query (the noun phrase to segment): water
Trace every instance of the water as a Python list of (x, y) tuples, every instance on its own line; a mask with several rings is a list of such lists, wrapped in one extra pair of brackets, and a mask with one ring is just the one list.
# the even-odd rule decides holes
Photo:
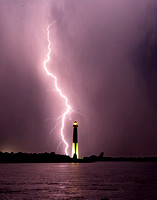
[(123, 200), (150, 200), (157, 200), (157, 163), (119, 162), (103, 162), (101, 163), (82, 163), (74, 164), (70, 163), (66, 164), (60, 163), (59, 164), (53, 163), (31, 164), (0, 164), (0, 200), (38, 200), (80, 199), (86, 199)]

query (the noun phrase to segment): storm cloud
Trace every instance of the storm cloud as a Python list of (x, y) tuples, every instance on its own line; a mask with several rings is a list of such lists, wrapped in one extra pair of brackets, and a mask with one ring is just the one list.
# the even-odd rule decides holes
[[(66, 119), (65, 137), (70, 145), (72, 141), (72, 124), (74, 120), (78, 121), (79, 127), (79, 151), (81, 156), (97, 154), (103, 151), (106, 156), (152, 156), (157, 154), (156, 118), (157, 106), (157, 37), (156, 18), (157, 2), (146, 0), (112, 0), (96, 1), (92, 0), (66, 1), (38, 1), (12, 0), (5, 1), (1, 0), (0, 5), (0, 87), (0, 151), (22, 151), (29, 152), (56, 151), (64, 154), (64, 143), (60, 144), (60, 124), (50, 133), (56, 122), (55, 119), (63, 113), (65, 108), (62, 100), (54, 89), (52, 82), (47, 76), (43, 68), (43, 61), (46, 57), (47, 47), (46, 29), (48, 24), (53, 23), (50, 30), (50, 38), (52, 42), (52, 53), (48, 68), (58, 77), (58, 83), (68, 98), (70, 104), (75, 111), (70, 117)], [(69, 146), (69, 155), (71, 150)]]

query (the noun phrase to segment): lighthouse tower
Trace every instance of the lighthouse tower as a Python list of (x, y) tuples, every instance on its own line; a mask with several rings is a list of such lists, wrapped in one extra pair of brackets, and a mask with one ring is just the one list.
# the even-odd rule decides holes
[(78, 125), (76, 121), (74, 121), (73, 126), (73, 137), (72, 152), (72, 157), (76, 159), (78, 158), (78, 142), (77, 129)]

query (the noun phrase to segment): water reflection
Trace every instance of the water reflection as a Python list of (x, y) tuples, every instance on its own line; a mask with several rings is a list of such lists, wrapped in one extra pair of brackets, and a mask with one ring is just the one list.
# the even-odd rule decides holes
[(0, 199), (2, 200), (13, 199), (11, 200), (20, 199), (58, 199), (118, 199), (141, 199), (145, 196), (145, 199), (157, 199), (157, 193), (156, 189), (157, 181), (157, 170), (156, 172), (157, 163), (134, 163), (120, 162), (122, 163), (114, 162), (108, 162), (104, 163), (70, 163), (66, 164), (61, 163), (51, 164), (52, 163), (44, 164), (0, 164)]

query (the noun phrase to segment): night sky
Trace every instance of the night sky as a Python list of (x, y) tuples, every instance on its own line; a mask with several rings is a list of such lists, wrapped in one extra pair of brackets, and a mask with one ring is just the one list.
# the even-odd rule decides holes
[[(74, 120), (78, 121), (79, 151), (80, 156), (86, 156), (94, 154), (98, 155), (103, 151), (105, 156), (157, 156), (157, 0), (65, 0), (38, 1), (30, 0), (0, 0), (0, 151), (29, 152), (54, 152), (64, 154), (65, 145), (61, 141), (60, 133), (61, 123), (51, 132), (56, 123), (55, 119), (65, 111), (64, 102), (55, 90), (54, 83), (46, 74), (43, 68), (43, 63), (47, 53), (47, 44), (46, 29), (48, 24), (53, 23), (50, 29), (50, 38), (52, 42), (52, 50), (51, 59), (48, 65), (49, 70), (57, 76), (59, 86), (68, 98), (70, 106), (76, 111), (66, 118), (64, 134), (70, 146), (72, 142), (72, 125)], [(71, 147), (67, 150), (71, 155)]]

